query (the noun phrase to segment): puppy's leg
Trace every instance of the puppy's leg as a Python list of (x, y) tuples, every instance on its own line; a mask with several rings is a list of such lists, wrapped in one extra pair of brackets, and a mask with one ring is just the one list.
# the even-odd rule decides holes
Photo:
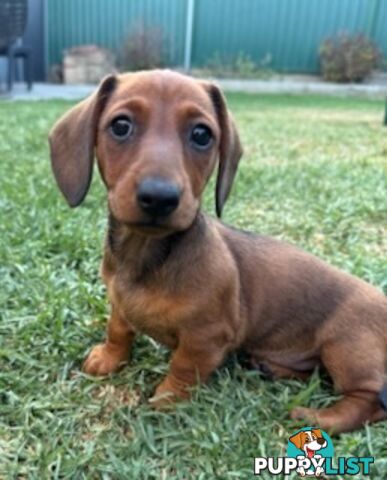
[(154, 396), (150, 399), (150, 403), (157, 408), (161, 408), (179, 399), (188, 399), (190, 396), (190, 387), (202, 382), (206, 382), (211, 373), (222, 363), (229, 349), (229, 345), (224, 338), (228, 335), (218, 335), (210, 339), (206, 338), (205, 331), (202, 335), (188, 335), (179, 341), (179, 344), (172, 356), (169, 373), (157, 388)]
[(112, 306), (112, 312), (107, 327), (107, 337), (105, 343), (97, 345), (92, 349), (83, 365), (83, 371), (88, 374), (93, 375), (106, 375), (116, 371), (127, 362), (132, 344), (135, 336), (135, 332), (129, 322), (125, 319)]
[(370, 392), (354, 391), (343, 395), (343, 398), (331, 407), (320, 409), (316, 409), (300, 407), (294, 408), (291, 413), (291, 418), (298, 420), (303, 420), (310, 424), (314, 424), (331, 433), (337, 433), (353, 431), (359, 428), (368, 421), (373, 422), (381, 420), (385, 418), (385, 411), (380, 407), (377, 394)]
[(251, 364), (252, 368), (258, 370), (262, 377), (267, 380), (272, 380), (284, 378), (288, 378), (304, 380), (308, 379), (312, 375), (313, 370), (302, 371), (289, 368), (267, 360), (257, 361), (252, 358)]
[(379, 343), (379, 338), (367, 336), (368, 338), (351, 342), (341, 339), (343, 343), (334, 342), (324, 347), (322, 354), (322, 361), (331, 376), (338, 391), (343, 392), (343, 398), (331, 407), (320, 409), (297, 407), (291, 412), (291, 417), (295, 419), (303, 419), (333, 433), (337, 433), (351, 431), (360, 427), (367, 421), (372, 422), (385, 418), (385, 412), (381, 407), (379, 401), (379, 395), (384, 383), (384, 345)]

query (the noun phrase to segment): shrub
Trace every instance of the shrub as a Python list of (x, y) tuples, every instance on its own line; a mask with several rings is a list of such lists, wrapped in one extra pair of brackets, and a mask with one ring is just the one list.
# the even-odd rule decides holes
[(377, 46), (370, 40), (363, 35), (359, 34), (355, 35), (343, 34), (325, 40), (320, 47), (320, 55), (322, 74), (325, 80), (336, 82), (361, 82), (377, 67), (381, 57)]
[(217, 77), (218, 78), (240, 78), (244, 79), (261, 78), (269, 78), (272, 74), (272, 70), (270, 69), (271, 55), (266, 55), (258, 64), (253, 61), (249, 55), (242, 52), (240, 52), (235, 56), (223, 56), (217, 51), (209, 60), (203, 70), (203, 74)]
[(121, 61), (121, 65), (124, 70), (144, 70), (163, 67), (164, 65), (164, 36), (161, 28), (157, 27), (146, 27), (144, 23), (141, 23), (130, 32), (122, 48)]

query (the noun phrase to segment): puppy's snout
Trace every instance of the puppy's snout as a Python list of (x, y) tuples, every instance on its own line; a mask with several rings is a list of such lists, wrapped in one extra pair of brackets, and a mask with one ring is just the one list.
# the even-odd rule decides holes
[(317, 441), (319, 445), (324, 445), (325, 443), (325, 439), (323, 438), (317, 438)]
[(176, 184), (161, 178), (147, 178), (140, 183), (137, 189), (137, 200), (138, 204), (143, 211), (153, 217), (164, 217), (172, 213), (178, 207), (182, 190)]

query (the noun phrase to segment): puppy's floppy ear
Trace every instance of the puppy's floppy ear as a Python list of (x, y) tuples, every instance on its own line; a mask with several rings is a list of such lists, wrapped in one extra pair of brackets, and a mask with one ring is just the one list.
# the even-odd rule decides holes
[(322, 429), (312, 429), (312, 431), (316, 436), (318, 438), (323, 438), (323, 436), (321, 430)]
[(300, 432), (290, 437), (289, 439), (298, 449), (302, 449), (302, 436), (303, 432)]
[(207, 90), (213, 103), (216, 112), (221, 133), (219, 152), (219, 162), (216, 186), (216, 213), (219, 218), (222, 212), (223, 207), (230, 193), (239, 162), (243, 152), (238, 133), (233, 120), (227, 108), (225, 99), (219, 88), (213, 84), (204, 84)]
[(111, 75), (104, 79), (95, 93), (74, 107), (56, 122), (49, 135), (52, 169), (60, 190), (71, 207), (76, 207), (82, 202), (86, 195), (90, 185), (92, 176), (94, 152), (99, 118), (109, 96), (114, 89), (117, 81), (115, 76)]

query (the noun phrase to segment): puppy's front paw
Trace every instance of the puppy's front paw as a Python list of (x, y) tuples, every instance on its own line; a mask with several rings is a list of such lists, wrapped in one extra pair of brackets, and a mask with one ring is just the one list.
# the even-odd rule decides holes
[(177, 397), (171, 392), (166, 391), (166, 392), (158, 394), (156, 393), (149, 399), (149, 403), (152, 407), (153, 408), (157, 410), (166, 410), (171, 409), (176, 401), (177, 401)]
[(324, 472), (324, 469), (320, 467), (317, 467), (315, 472), (315, 476), (317, 477), (321, 476)]
[(82, 370), (89, 375), (100, 376), (107, 375), (120, 369), (127, 361), (127, 355), (117, 350), (109, 349), (106, 344), (99, 344), (94, 347), (89, 354), (83, 365)]
[(313, 423), (317, 420), (317, 414), (315, 409), (303, 407), (296, 407), (292, 409), (290, 413), (290, 417), (294, 420), (306, 420)]
[(184, 400), (189, 398), (189, 394), (185, 387), (179, 384), (175, 385), (175, 381), (168, 377), (166, 377), (159, 385), (156, 389), (155, 394), (148, 400), (152, 407), (158, 410), (167, 409), (173, 406), (173, 404), (180, 400)]

